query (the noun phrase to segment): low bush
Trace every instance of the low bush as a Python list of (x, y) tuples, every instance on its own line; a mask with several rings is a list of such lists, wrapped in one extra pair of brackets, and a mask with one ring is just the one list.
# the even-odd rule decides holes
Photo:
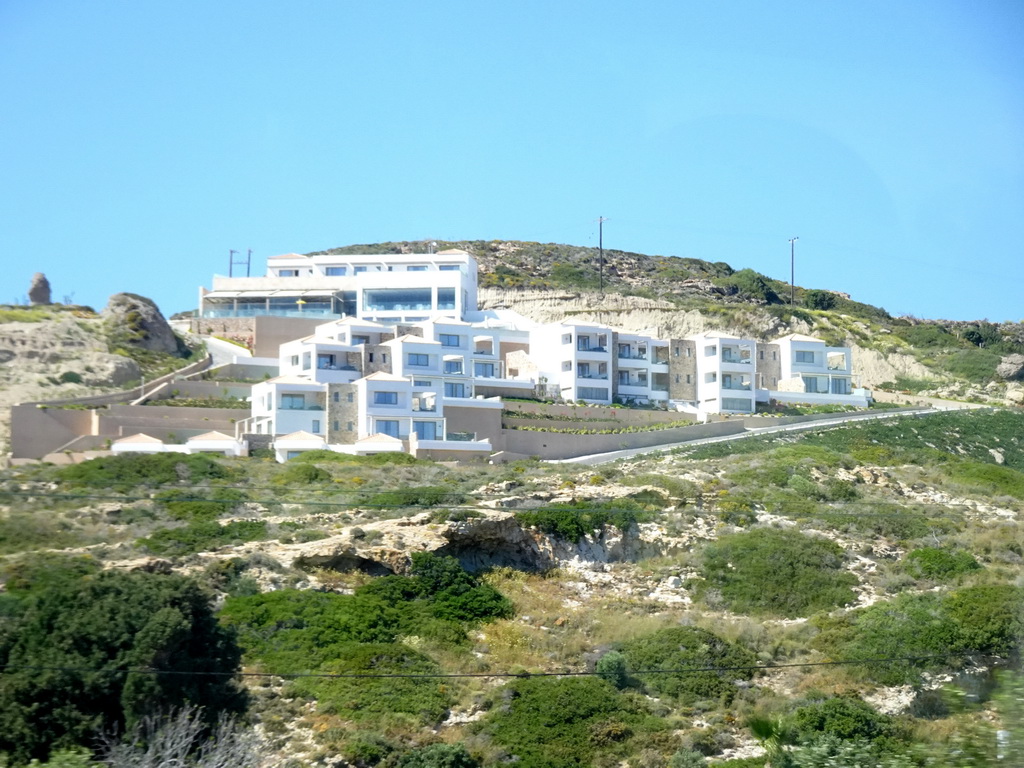
[(450, 744), (438, 743), (414, 749), (402, 755), (395, 768), (479, 768), (479, 762), (470, 755), (462, 744)]
[(409, 454), (397, 452), (385, 452), (368, 456), (360, 456), (321, 449), (301, 452), (287, 463), (339, 463), (363, 465), (367, 466), (402, 465), (422, 463), (428, 463)]
[[(732, 644), (705, 630), (692, 627), (673, 627), (664, 629), (624, 644), (622, 651), (631, 672), (654, 694), (672, 696), (682, 703), (691, 704), (699, 700), (715, 700), (729, 703), (737, 691), (735, 681), (750, 679), (754, 670), (741, 668), (756, 664), (756, 657), (751, 652)], [(742, 667), (724, 674), (714, 671), (698, 671), (707, 667)]]
[(723, 536), (705, 548), (701, 572), (705, 580), (698, 591), (706, 595), (709, 590), (719, 590), (722, 599), (732, 611), (757, 615), (774, 615), (792, 618), (843, 605), (854, 600), (852, 586), (857, 583), (856, 577), (843, 569), (844, 551), (836, 544), (825, 539), (811, 537), (794, 530), (759, 529)]
[(613, 526), (624, 531), (640, 522), (650, 520), (652, 516), (649, 506), (632, 499), (616, 499), (600, 502), (566, 502), (551, 504), (542, 509), (516, 512), (516, 518), (524, 525), (538, 528), (546, 533), (558, 536), (569, 541), (577, 541), (607, 526)]
[(429, 507), (443, 505), (456, 505), (464, 503), (466, 499), (464, 494), (449, 487), (437, 486), (424, 486), (404, 488), (372, 494), (359, 503), (367, 506), (384, 507)]
[(633, 754), (628, 743), (642, 730), (656, 726), (644, 710), (599, 678), (530, 678), (512, 682), (496, 693), (496, 705), (479, 728), (506, 750), (518, 768), (574, 768), (591, 765), (598, 753)]
[(868, 704), (857, 698), (845, 696), (829, 698), (805, 705), (797, 709), (793, 716), (793, 724), (799, 741), (812, 741), (823, 734), (828, 734), (843, 740), (860, 739), (870, 741), (891, 737), (897, 734), (899, 730), (896, 722), (892, 717), (879, 713)]
[(932, 547), (924, 547), (911, 551), (904, 560), (904, 567), (909, 573), (917, 578), (924, 578), (942, 581), (947, 581), (969, 572), (980, 569), (980, 565), (971, 554), (961, 551), (952, 551), (947, 549)]
[(294, 463), (288, 462), (272, 480), (275, 485), (300, 486), (310, 484), (327, 482), (331, 480), (331, 474), (325, 470), (310, 463)]
[[(437, 724), (444, 719), (449, 708), (454, 702), (450, 686), (442, 685), (442, 679), (428, 676), (441, 672), (440, 668), (429, 656), (400, 643), (351, 643), (338, 646), (335, 658), (318, 667), (320, 672), (339, 676), (334, 678), (312, 677), (298, 678), (289, 688), (293, 694), (317, 699), (319, 711), (360, 722), (398, 713), (408, 715), (427, 725)], [(422, 675), (427, 677), (404, 677), (400, 675)]]
[(59, 480), (73, 486), (82, 486), (96, 488), (128, 489), (142, 485), (150, 486), (171, 485), (187, 482), (194, 483), (206, 480), (222, 479), (229, 476), (228, 470), (208, 456), (201, 454), (158, 453), (154, 454), (129, 454), (100, 457), (77, 464), (59, 468), (56, 473)]
[(1019, 656), (1024, 635), (1024, 588), (1005, 584), (968, 587), (951, 593), (945, 601), (945, 611), (958, 628), (957, 648), (970, 652), (1002, 656)]
[(243, 520), (220, 524), (215, 521), (194, 521), (183, 527), (163, 529), (158, 530), (149, 536), (138, 540), (138, 544), (154, 554), (168, 556), (180, 556), (205, 551), (223, 546), (261, 540), (267, 537), (267, 525), (265, 521)]
[(203, 491), (168, 490), (157, 493), (154, 499), (165, 507), (172, 518), (179, 520), (211, 520), (233, 511), (237, 505), (246, 500), (245, 494), (233, 488), (217, 487), (203, 495)]

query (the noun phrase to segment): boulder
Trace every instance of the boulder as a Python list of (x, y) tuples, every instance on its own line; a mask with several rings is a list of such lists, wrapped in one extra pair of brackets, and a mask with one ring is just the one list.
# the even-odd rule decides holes
[(51, 304), (51, 290), (49, 282), (43, 273), (38, 272), (34, 274), (28, 293), (29, 302), (33, 305), (46, 305)]
[(184, 351), (181, 343), (154, 302), (150, 299), (130, 293), (119, 293), (110, 297), (108, 304), (101, 315), (112, 329), (117, 344), (158, 352), (181, 355)]
[(1007, 381), (1015, 381), (1024, 380), (1024, 355), (1018, 354), (1011, 354), (1002, 357), (1001, 361), (997, 367), (996, 372), (998, 376)]

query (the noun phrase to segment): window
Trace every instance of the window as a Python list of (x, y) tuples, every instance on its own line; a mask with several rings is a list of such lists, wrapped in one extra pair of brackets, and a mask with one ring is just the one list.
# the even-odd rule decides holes
[(299, 276), (299, 269), (280, 269), (278, 273), (278, 277), (295, 277)]
[(370, 340), (368, 336), (362, 335), (352, 335), (352, 345), (361, 345), (368, 344)]
[(429, 357), (427, 354), (419, 353), (409, 353), (408, 358), (408, 366), (429, 366)]
[(346, 430), (350, 432), (353, 431), (354, 427), (354, 423), (352, 421), (348, 421), (347, 424)]
[(290, 358), (290, 362), (291, 366), (296, 367), (299, 365), (299, 356), (297, 355), (292, 355)]
[(289, 460), (293, 459), (301, 455), (302, 451), (286, 451), (286, 459)]
[(562, 337), (562, 343), (565, 344), (570, 344), (572, 340), (572, 338), (571, 334), (564, 334)]
[(456, 307), (455, 288), (438, 287), (437, 292), (437, 310), (454, 310)]
[(443, 264), (439, 266), (439, 271), (460, 271), (460, 266), (456, 264)]
[(302, 370), (309, 370), (311, 367), (311, 352), (304, 352), (302, 356)]
[(692, 349), (688, 347), (685, 350), (685, 356), (689, 358), (690, 357), (692, 357)]
[(354, 267), (354, 274), (361, 274), (367, 272), (368, 268), (369, 267), (363, 266), (358, 266)]
[(807, 350), (797, 350), (795, 353), (795, 363), (801, 363), (814, 364), (814, 352)]
[(336, 369), (336, 358), (334, 354), (317, 354), (317, 369)]
[(413, 429), (418, 439), (423, 440), (432, 440), (436, 439), (436, 422), (430, 421), (417, 421), (413, 423)]
[(589, 363), (581, 362), (577, 364), (578, 378), (585, 378), (590, 376), (590, 367)]
[(422, 272), (427, 271), (427, 266), (423, 265), (412, 265), (407, 268), (407, 271), (412, 272)]
[(463, 365), (462, 361), (456, 360), (448, 360), (444, 362), (444, 373), (449, 374), (461, 374), (463, 371)]
[(729, 398), (727, 397), (722, 399), (722, 408), (727, 411), (750, 412), (752, 411), (752, 404), (750, 400), (745, 398)]
[(446, 382), (444, 388), (444, 397), (461, 398), (467, 397), (464, 383)]
[(679, 358), (680, 350), (678, 346), (674, 347), (674, 356)]
[(399, 437), (399, 422), (396, 420), (385, 420), (377, 419), (376, 424), (377, 432), (386, 435), (397, 438)]
[(417, 387), (432, 387), (432, 382), (428, 380), (414, 380), (413, 384)]
[(460, 336), (453, 334), (440, 334), (439, 339), (442, 346), (451, 347), (457, 347), (461, 345)]
[(680, 377), (677, 373), (675, 376), (675, 383), (678, 384), (680, 383)]
[(304, 395), (300, 394), (281, 394), (281, 409), (287, 410), (292, 409), (304, 409), (305, 405), (304, 400)]
[(686, 374), (686, 383), (688, 384), (692, 383), (692, 378), (691, 374)]
[(577, 391), (579, 399), (590, 400), (608, 400), (608, 388), (584, 387), (579, 387)]
[(347, 273), (347, 267), (326, 267), (325, 272), (326, 276), (345, 276)]
[(398, 405), (398, 393), (393, 391), (378, 391), (374, 393), (374, 405)]
[(474, 367), (474, 375), (479, 377), (490, 378), (495, 377), (495, 363), (476, 363)]
[(563, 361), (562, 366), (562, 371), (571, 371), (572, 369), (572, 362), (570, 361)]
[(332, 424), (332, 430), (336, 432), (338, 431), (340, 427), (340, 423), (338, 420), (334, 420)]
[(759, 359), (763, 360), (764, 358), (764, 351), (760, 349), (758, 353)]
[(705, 356), (715, 356), (717, 352), (715, 345), (710, 345), (705, 347)]
[(337, 403), (340, 402), (340, 394), (337, 390), (332, 393), (332, 398), (333, 402)]
[(354, 393), (352, 392), (348, 392), (347, 395), (347, 402), (352, 403), (354, 400)]
[(590, 340), (589, 336), (579, 336), (577, 342), (577, 350), (590, 350)]
[(621, 385), (629, 385), (629, 371), (618, 371), (618, 383)]
[(320, 434), (320, 420), (316, 420), (312, 420), (312, 425), (311, 432), (314, 434)]

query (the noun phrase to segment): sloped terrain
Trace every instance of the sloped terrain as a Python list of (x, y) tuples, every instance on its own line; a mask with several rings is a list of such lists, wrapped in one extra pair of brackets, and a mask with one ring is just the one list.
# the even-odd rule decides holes
[[(45, 553), (48, 573), (71, 557), (88, 581), (90, 564), (160, 579), (188, 574), (218, 598), (220, 621), (234, 629), (244, 657), (249, 714), (275, 765), (483, 765), (574, 766), (782, 765), (1006, 765), (1020, 759), (1021, 731), (1019, 654), (1024, 626), (1024, 413), (979, 410), (903, 418), (773, 438), (752, 438), (583, 469), (530, 462), (456, 467), (391, 455), (363, 459), (314, 453), (281, 466), (269, 461), (162, 456), (103, 458), (72, 467), (37, 466), (3, 474), (0, 546), (6, 593), (0, 593), (0, 663), (42, 577), (34, 565)], [(996, 730), (1010, 732), (1008, 756), (996, 761)], [(0, 679), (0, 722), (12, 713)], [(15, 749), (0, 727), (0, 749)]]

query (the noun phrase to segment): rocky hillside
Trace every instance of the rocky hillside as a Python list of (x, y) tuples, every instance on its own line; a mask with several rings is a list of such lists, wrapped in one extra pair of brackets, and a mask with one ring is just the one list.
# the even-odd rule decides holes
[[(1019, 655), (1023, 630), (1024, 414), (976, 411), (901, 418), (776, 438), (753, 438), (588, 468), (524, 462), (503, 466), (446, 466), (401, 455), (360, 458), (317, 452), (285, 464), (168, 455), (112, 457), (67, 467), (28, 467), (0, 474), (0, 605), (13, 634), (0, 628), (0, 659), (16, 651), (19, 664), (39, 663), (31, 647), (8, 641), (37, 631), (43, 589), (64, 596), (48, 610), (67, 610), (77, 592), (123, 581), (152, 596), (189, 575), (217, 597), (220, 626), (230, 626), (244, 654), (246, 709), (266, 762), (230, 765), (494, 767), (653, 766), (777, 767), (782, 749), (793, 768), (831, 765), (931, 766), (1015, 765), (1024, 742)], [(56, 728), (84, 704), (69, 693), (59, 713), (16, 708), (0, 677), (0, 723), (0, 752), (20, 753), (42, 716)], [(100, 624), (60, 623), (66, 657), (45, 656), (47, 664), (74, 667), (100, 664), (101, 625), (123, 626), (112, 603)], [(167, 612), (148, 606), (155, 623), (137, 630), (164, 665), (182, 653)], [(112, 674), (91, 682), (92, 700), (128, 701), (137, 691)], [(172, 675), (145, 689), (151, 702), (174, 701)], [(997, 761), (995, 731), (1012, 733), (1012, 761)], [(5, 685), (42, 685), (26, 676), (11, 675)], [(220, 662), (199, 656), (183, 669)], [(73, 642), (64, 627), (90, 632)]]
[[(855, 368), (867, 386), (923, 395), (1010, 405), (1024, 405), (1024, 323), (936, 320), (890, 316), (884, 309), (854, 301), (845, 293), (796, 287), (796, 306), (788, 306), (789, 286), (747, 269), (737, 270), (725, 263), (605, 250), (605, 293), (599, 292), (598, 251), (592, 248), (514, 241), (438, 241), (437, 248), (461, 248), (475, 255), (480, 265), (480, 300), (482, 308), (507, 307), (543, 323), (571, 317), (672, 337), (716, 328), (764, 340), (794, 332), (816, 335), (834, 344), (853, 347)], [(320, 253), (384, 253), (423, 252), (425, 245), (421, 241), (345, 246)]]
[(20, 402), (63, 399), (114, 391), (136, 385), (143, 375), (152, 377), (181, 366), (193, 352), (172, 331), (152, 300), (130, 294), (115, 294), (101, 314), (88, 307), (56, 304), (0, 307), (0, 453), (8, 438), (9, 406)]

